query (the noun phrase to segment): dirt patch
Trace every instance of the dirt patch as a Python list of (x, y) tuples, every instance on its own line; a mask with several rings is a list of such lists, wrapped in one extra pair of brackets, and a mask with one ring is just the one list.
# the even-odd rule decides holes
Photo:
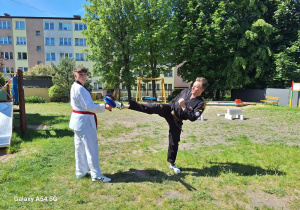
[(251, 202), (249, 206), (247, 206), (247, 209), (252, 209), (256, 207), (266, 207), (266, 206), (273, 209), (289, 209), (289, 199), (286, 197), (277, 197), (277, 196), (273, 194), (269, 194), (262, 191), (257, 190), (252, 192), (247, 192), (247, 196), (249, 197)]
[[(289, 202), (296, 198), (288, 196), (282, 197), (281, 197), (274, 194), (270, 194), (263, 191), (259, 189), (251, 190), (249, 190), (244, 193), (239, 194), (239, 195), (243, 194), (244, 199), (238, 198), (237, 199), (236, 194), (232, 194), (231, 192), (235, 192), (237, 191), (236, 187), (230, 186), (229, 186), (222, 192), (228, 194), (232, 197), (233, 201), (231, 205), (234, 206), (238, 206), (240, 210), (241, 209), (251, 210), (256, 209), (289, 209)], [(228, 205), (219, 199), (218, 199), (211, 201), (215, 204), (220, 207)], [(218, 198), (218, 195), (214, 195), (217, 196)]]
[(184, 194), (178, 191), (174, 191), (176, 190), (172, 191), (165, 192), (163, 197), (157, 200), (157, 204), (160, 205), (162, 205), (164, 200), (169, 199), (179, 199), (188, 200), (190, 197), (190, 195)]
[(36, 130), (45, 130), (49, 128), (51, 127), (48, 125), (34, 124), (36, 125), (31, 124), (27, 124), (27, 128), (33, 129)]
[(16, 155), (14, 154), (7, 154), (6, 149), (7, 148), (0, 148), (0, 162), (4, 162), (10, 159)]

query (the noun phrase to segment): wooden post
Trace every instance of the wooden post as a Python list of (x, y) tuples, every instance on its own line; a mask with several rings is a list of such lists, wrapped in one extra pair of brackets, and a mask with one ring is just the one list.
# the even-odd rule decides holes
[(21, 132), (24, 133), (26, 132), (26, 120), (25, 103), (25, 99), (23, 85), (24, 84), (23, 79), (23, 71), (19, 69), (17, 71), (18, 80), (18, 84), (19, 102), (20, 124)]
[(139, 78), (139, 101), (141, 101), (141, 78)]
[[(139, 91), (139, 79), (138, 77), (137, 84), (137, 88), (136, 97), (136, 101), (138, 101)], [(129, 99), (128, 99), (129, 101), (131, 100)]]
[(293, 82), (292, 80), (291, 92), (290, 96), (290, 100), (289, 107), (292, 107), (293, 91), (294, 80)]
[(161, 81), (162, 85), (162, 89), (163, 93), (164, 101), (166, 104), (166, 96), (164, 82), (164, 78), (162, 78), (162, 83)]

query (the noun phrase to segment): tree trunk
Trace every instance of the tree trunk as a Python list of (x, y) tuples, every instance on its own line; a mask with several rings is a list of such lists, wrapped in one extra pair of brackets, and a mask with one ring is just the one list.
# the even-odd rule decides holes
[(131, 99), (131, 86), (129, 84), (127, 87), (128, 99), (129, 102)]
[(215, 100), (219, 101), (220, 99), (220, 89), (217, 89), (216, 91)]

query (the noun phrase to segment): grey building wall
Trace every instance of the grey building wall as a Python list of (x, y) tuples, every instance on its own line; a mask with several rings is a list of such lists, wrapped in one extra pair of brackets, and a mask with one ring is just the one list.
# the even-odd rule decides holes
[[(266, 95), (267, 96), (280, 97), (279, 103), (278, 104), (282, 106), (289, 106), (290, 100), (291, 89), (268, 88), (264, 89), (254, 89), (236, 90), (232, 90), (231, 93), (231, 100), (240, 99), (245, 102), (260, 102), (260, 100), (264, 100)], [(292, 106), (294, 107), (299, 106), (299, 91), (294, 91), (293, 94)]]

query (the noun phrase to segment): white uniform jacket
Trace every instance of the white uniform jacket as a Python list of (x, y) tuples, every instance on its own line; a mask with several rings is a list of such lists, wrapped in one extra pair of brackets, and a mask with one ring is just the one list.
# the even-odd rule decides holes
[[(90, 94), (88, 90), (79, 83), (75, 81), (71, 88), (70, 95), (70, 100), (73, 110), (78, 111), (98, 112), (99, 113), (104, 111), (105, 109), (105, 104), (94, 104), (94, 103)], [(80, 114), (72, 112), (72, 113), (69, 125), (70, 128), (76, 131), (79, 131), (84, 129), (87, 123), (91, 124), (93, 128), (97, 129), (95, 120), (93, 115), (85, 114)]]

